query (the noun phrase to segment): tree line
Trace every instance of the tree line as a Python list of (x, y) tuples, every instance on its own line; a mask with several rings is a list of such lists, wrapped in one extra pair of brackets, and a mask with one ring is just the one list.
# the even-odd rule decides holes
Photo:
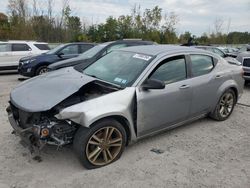
[[(181, 43), (185, 43), (192, 38), (197, 44), (241, 44), (250, 42), (250, 32), (232, 32), (225, 34), (220, 31), (221, 25), (219, 22), (215, 23), (215, 31), (210, 34), (205, 33), (198, 37), (193, 35), (188, 31), (178, 36), (176, 29), (179, 22), (179, 17), (174, 12), (170, 12), (167, 14), (163, 14), (162, 8), (155, 6), (154, 8), (142, 10), (140, 5), (135, 5), (131, 10), (130, 14), (126, 15), (122, 15), (117, 18), (111, 16), (106, 19), (105, 23), (95, 24), (88, 25), (85, 21), (81, 21), (80, 17), (72, 15), (72, 11), (69, 4), (69, 0), (62, 0), (62, 5), (60, 13), (56, 15), (53, 9), (54, 0), (46, 0), (46, 8), (38, 8), (40, 7), (37, 0), (9, 0), (8, 5), (8, 14), (0, 13), (0, 40), (33, 40), (49, 42), (71, 42), (78, 41), (99, 42), (103, 42), (128, 38), (140, 38), (144, 40), (151, 40), (160, 43), (174, 44)], [(32, 5), (30, 9), (30, 1)]]

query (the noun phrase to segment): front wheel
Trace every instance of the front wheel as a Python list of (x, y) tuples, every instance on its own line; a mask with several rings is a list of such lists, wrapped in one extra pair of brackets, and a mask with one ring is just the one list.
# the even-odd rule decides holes
[(109, 164), (119, 159), (125, 147), (126, 141), (126, 132), (122, 125), (118, 122), (112, 119), (107, 119), (96, 123), (92, 127), (88, 129), (89, 128), (80, 127), (75, 136), (73, 144), (75, 151), (78, 156), (84, 167), (88, 169), (92, 169), (104, 166)]
[(40, 75), (48, 72), (48, 69), (46, 65), (44, 66), (40, 66), (36, 71), (36, 75)]
[(231, 89), (230, 89), (225, 92), (224, 92), (219, 101), (215, 109), (210, 115), (213, 119), (220, 121), (223, 121), (227, 119), (231, 114), (233, 110), (236, 103), (236, 97), (235, 92)]

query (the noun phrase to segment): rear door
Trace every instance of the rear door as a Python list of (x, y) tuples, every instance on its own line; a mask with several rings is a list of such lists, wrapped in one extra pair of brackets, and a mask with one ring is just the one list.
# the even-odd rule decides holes
[(191, 103), (192, 95), (192, 91), (190, 87), (191, 82), (188, 77), (186, 59), (184, 55), (179, 55), (181, 56), (176, 56), (162, 60), (151, 72), (148, 77), (150, 79), (155, 79), (163, 81), (165, 84), (165, 89), (153, 89), (144, 91), (138, 88), (136, 93), (137, 97), (137, 128), (138, 136), (143, 136), (151, 133), (155, 131), (163, 129), (176, 123), (180, 122), (184, 120), (188, 117)]
[(198, 54), (190, 54), (189, 63), (192, 79), (191, 77), (192, 97), (192, 101), (190, 113), (191, 116), (197, 116), (203, 113), (206, 113), (210, 111), (212, 106), (213, 106), (217, 99), (217, 93), (218, 89), (221, 85), (227, 78), (226, 79), (227, 74), (225, 70), (218, 70), (219, 63), (215, 61), (219, 61), (213, 57), (208, 55)]
[(23, 43), (12, 43), (11, 46), (12, 56), (11, 54), (12, 58), (12, 65), (13, 65), (17, 66), (19, 62), (19, 60), (23, 57), (29, 56), (32, 55), (32, 51), (31, 47), (27, 44)]

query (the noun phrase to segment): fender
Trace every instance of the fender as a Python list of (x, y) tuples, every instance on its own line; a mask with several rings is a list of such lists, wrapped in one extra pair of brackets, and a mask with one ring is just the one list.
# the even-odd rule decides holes
[(236, 92), (239, 92), (238, 85), (234, 80), (230, 79), (230, 80), (225, 81), (218, 89), (216, 93), (216, 100), (213, 102), (216, 102), (212, 105), (210, 106), (216, 107), (217, 104), (220, 98), (224, 92), (230, 88), (234, 88), (238, 91)]
[(126, 88), (122, 90), (118, 91), (90, 100), (68, 107), (59, 112), (55, 117), (59, 119), (69, 119), (76, 123), (88, 128), (95, 122), (103, 118), (113, 116), (120, 116), (126, 119), (129, 123), (129, 128), (131, 135), (132, 141), (135, 137), (136, 139), (133, 120), (132, 113), (133, 115), (132, 108), (133, 102), (135, 95), (135, 90), (134, 86), (129, 88)]

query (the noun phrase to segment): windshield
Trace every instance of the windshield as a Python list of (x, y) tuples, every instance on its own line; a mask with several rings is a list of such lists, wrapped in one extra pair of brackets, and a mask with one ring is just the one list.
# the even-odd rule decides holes
[(88, 59), (93, 57), (100, 51), (105, 47), (108, 45), (103, 44), (99, 44), (101, 45), (98, 45), (88, 50), (80, 55), (78, 56), (82, 59)]
[(64, 44), (60, 44), (62, 45), (59, 45), (51, 50), (45, 53), (48, 54), (54, 54), (60, 49), (64, 46)]
[(95, 62), (95, 63), (86, 68), (83, 72), (84, 74), (98, 78), (107, 82), (109, 82), (118, 85), (122, 87), (126, 87), (131, 86), (144, 69), (145, 69), (152, 60), (152, 56), (141, 54), (131, 52), (119, 51), (113, 51)]

